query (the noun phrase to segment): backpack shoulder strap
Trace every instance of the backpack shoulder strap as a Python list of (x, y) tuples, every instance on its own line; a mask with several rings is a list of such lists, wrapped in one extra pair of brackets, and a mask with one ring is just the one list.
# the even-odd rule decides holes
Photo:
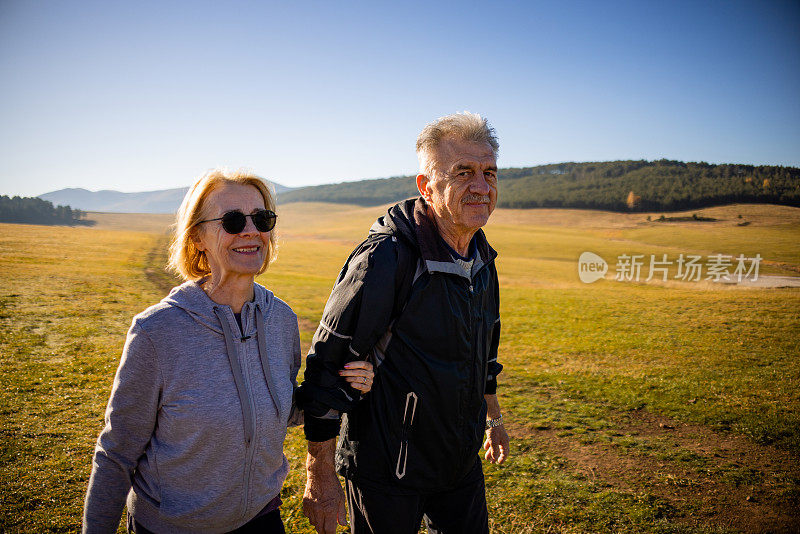
[(400, 315), (408, 302), (413, 284), (417, 266), (417, 255), (407, 243), (392, 236), (392, 241), (394, 242), (397, 255), (397, 269), (395, 279), (395, 300), (392, 315), (392, 321), (395, 321)]

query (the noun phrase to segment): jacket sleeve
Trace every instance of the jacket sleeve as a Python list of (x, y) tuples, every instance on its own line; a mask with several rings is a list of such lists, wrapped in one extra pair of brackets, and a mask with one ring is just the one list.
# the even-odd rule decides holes
[(497, 386), (497, 377), (504, 367), (497, 361), (501, 327), (499, 303), (499, 283), (496, 268), (492, 265), (492, 270), (494, 278), (494, 288), (496, 312), (496, 320), (493, 325), (490, 341), (490, 348), (488, 360), (488, 370), (485, 390), (485, 394), (496, 394)]
[(94, 454), (92, 470), (84, 505), (83, 533), (116, 533), (136, 465), (149, 442), (156, 424), (162, 381), (153, 344), (137, 320), (134, 320), (128, 335), (119, 366), (117, 370), (105, 415), (105, 426), (98, 439)]
[(303, 383), (298, 392), (298, 399), (305, 412), (305, 434), (308, 441), (326, 441), (338, 435), (340, 414), (353, 408), (361, 396), (337, 373), (349, 361), (367, 359), (372, 348), (389, 326), (394, 303), (395, 281), (397, 270), (397, 252), (395, 243), (388, 237), (367, 239), (352, 253), (339, 275), (327, 303), (319, 326), (315, 333), (307, 360)]
[(290, 369), (290, 377), (293, 387), (293, 393), (291, 410), (287, 425), (289, 427), (302, 425), (304, 420), (304, 413), (297, 403), (297, 377), (301, 364), (300, 342), (299, 335), (299, 326), (296, 324), (292, 352), (292, 361)]

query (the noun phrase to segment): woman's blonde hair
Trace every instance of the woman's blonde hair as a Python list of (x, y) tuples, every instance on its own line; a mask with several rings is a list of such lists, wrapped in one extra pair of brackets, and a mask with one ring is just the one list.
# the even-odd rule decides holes
[[(186, 280), (194, 280), (210, 274), (210, 266), (204, 252), (199, 250), (195, 245), (199, 224), (205, 217), (205, 205), (210, 194), (219, 187), (229, 183), (254, 186), (263, 197), (265, 209), (275, 211), (275, 200), (270, 188), (264, 180), (256, 175), (244, 170), (229, 171), (224, 169), (214, 169), (199, 178), (186, 194), (178, 211), (171, 242), (169, 248), (168, 268)], [(265, 272), (270, 262), (274, 260), (277, 254), (276, 234), (274, 230), (270, 234), (263, 265), (257, 274)]]

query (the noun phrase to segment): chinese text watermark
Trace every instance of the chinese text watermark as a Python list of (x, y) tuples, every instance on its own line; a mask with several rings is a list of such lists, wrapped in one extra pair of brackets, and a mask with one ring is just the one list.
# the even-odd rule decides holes
[[(741, 254), (735, 257), (731, 255), (717, 254), (710, 255), (704, 258), (700, 255), (682, 254), (670, 259), (667, 254), (656, 255), (634, 254), (622, 254), (617, 257), (614, 281), (624, 281), (677, 280), (694, 282), (703, 280), (727, 283), (758, 280), (760, 264), (762, 260), (760, 253), (751, 258)], [(591, 283), (604, 277), (609, 268), (608, 263), (600, 256), (591, 252), (583, 252), (579, 258), (578, 267), (579, 278), (585, 283)]]

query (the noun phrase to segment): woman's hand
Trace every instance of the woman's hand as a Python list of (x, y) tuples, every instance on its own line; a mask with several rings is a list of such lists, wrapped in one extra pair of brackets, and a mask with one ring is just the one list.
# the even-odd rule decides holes
[(370, 392), (374, 377), (373, 367), (371, 363), (364, 361), (353, 361), (346, 364), (343, 370), (339, 370), (339, 375), (345, 378), (351, 387), (365, 393)]

